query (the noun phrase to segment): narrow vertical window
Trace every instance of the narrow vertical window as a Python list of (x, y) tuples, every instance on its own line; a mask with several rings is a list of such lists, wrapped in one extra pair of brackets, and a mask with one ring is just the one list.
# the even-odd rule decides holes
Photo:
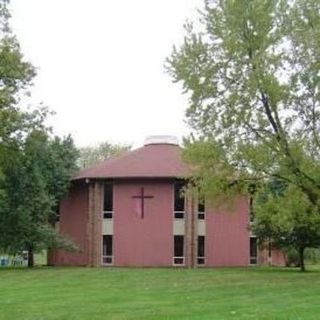
[(205, 236), (198, 236), (197, 249), (197, 264), (201, 265), (205, 264)]
[(255, 215), (254, 211), (253, 198), (254, 197), (250, 196), (249, 201), (249, 211), (250, 219), (250, 223), (253, 223), (254, 221)]
[(184, 236), (180, 235), (175, 235), (174, 238), (174, 251), (173, 264), (176, 265), (183, 265), (184, 263)]
[(204, 220), (205, 218), (205, 203), (203, 202), (199, 202), (198, 205), (198, 219), (200, 220)]
[(113, 262), (113, 236), (111, 235), (103, 235), (103, 236), (102, 261), (103, 264), (112, 264)]
[(113, 217), (113, 184), (111, 183), (105, 183), (104, 186), (104, 196), (103, 215), (104, 219), (112, 219)]
[(269, 239), (268, 246), (268, 263), (271, 264), (272, 262), (272, 245), (270, 240)]
[(174, 218), (177, 219), (182, 219), (184, 218), (185, 210), (185, 197), (183, 193), (183, 191), (184, 183), (181, 181), (176, 181), (174, 185)]
[(257, 264), (258, 253), (257, 238), (255, 237), (250, 237), (250, 264), (253, 265)]

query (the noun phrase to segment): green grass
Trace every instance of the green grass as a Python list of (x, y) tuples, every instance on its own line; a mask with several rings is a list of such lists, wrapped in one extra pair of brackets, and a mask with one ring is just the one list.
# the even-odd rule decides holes
[(320, 319), (320, 269), (314, 266), (313, 269), (303, 274), (294, 269), (261, 268), (191, 269), (175, 269), (81, 268), (37, 268), (33, 270), (21, 269), (0, 268), (0, 319), (10, 320), (19, 319), (27, 320), (54, 319), (79, 320), (88, 319), (92, 320), (99, 319), (115, 320), (124, 319), (211, 319), (234, 319), (238, 320), (245, 319), (288, 319), (293, 320)]

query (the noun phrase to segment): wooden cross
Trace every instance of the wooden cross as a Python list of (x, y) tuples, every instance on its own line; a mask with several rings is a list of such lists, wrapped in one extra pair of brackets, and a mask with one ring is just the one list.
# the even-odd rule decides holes
[(144, 191), (144, 187), (141, 187), (141, 190), (140, 195), (131, 196), (133, 197), (131, 198), (140, 199), (141, 199), (141, 217), (143, 220), (144, 216), (144, 200), (147, 199), (151, 199), (155, 197), (151, 195), (145, 195)]

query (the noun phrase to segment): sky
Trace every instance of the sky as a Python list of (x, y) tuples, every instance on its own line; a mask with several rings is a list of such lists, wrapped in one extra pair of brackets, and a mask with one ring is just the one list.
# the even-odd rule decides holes
[(78, 146), (90, 145), (105, 141), (116, 143), (124, 143), (136, 146), (143, 144), (145, 136), (163, 134), (175, 135), (179, 138), (188, 134), (188, 128), (184, 121), (184, 114), (188, 104), (186, 96), (182, 95), (181, 86), (173, 83), (171, 78), (164, 70), (165, 59), (170, 55), (174, 44), (178, 45), (182, 43), (184, 34), (183, 25), (187, 19), (193, 20), (198, 16), (197, 9), (202, 7), (203, 0), (163, 0), (159, 1), (143, 0), (24, 0), (11, 0), (12, 28), (20, 43), (23, 54), (37, 69), (37, 73), (32, 90), (31, 104), (36, 105), (42, 102), (57, 114), (49, 121), (58, 135), (71, 134)]

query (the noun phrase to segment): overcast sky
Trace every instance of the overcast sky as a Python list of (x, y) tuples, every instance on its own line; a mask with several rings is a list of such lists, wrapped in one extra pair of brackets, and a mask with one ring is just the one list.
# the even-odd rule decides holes
[(173, 44), (181, 43), (184, 35), (183, 24), (186, 19), (194, 19), (197, 15), (197, 8), (201, 7), (203, 0), (90, 0), (11, 0), (12, 24), (26, 58), (38, 68), (38, 73), (32, 93), (32, 103), (42, 102), (57, 113), (52, 122), (55, 131), (60, 135), (71, 133), (78, 146), (106, 141), (141, 145), (146, 136), (156, 134), (172, 134), (180, 138), (188, 132), (184, 119), (184, 113), (187, 106), (186, 97), (182, 96), (179, 85), (173, 84), (170, 77), (164, 71), (163, 65), (166, 57), (171, 53)]

